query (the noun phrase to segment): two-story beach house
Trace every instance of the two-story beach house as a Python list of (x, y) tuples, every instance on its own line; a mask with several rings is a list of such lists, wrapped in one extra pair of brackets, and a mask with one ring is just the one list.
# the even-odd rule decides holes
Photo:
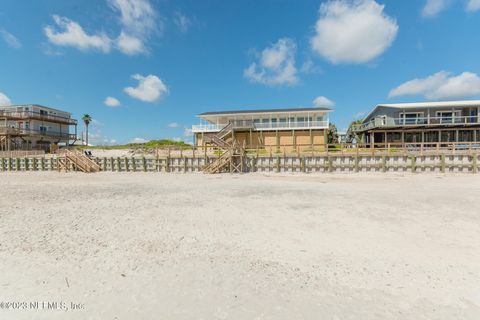
[(446, 102), (428, 102), (416, 103), (382, 104), (376, 106), (366, 117), (361, 124), (356, 126), (354, 130), (363, 142), (372, 144), (383, 143), (429, 143), (476, 142), (480, 141), (480, 101), (450, 101)]
[[(73, 140), (76, 140), (77, 126), (77, 120), (71, 118), (71, 114), (68, 112), (48, 107), (32, 104), (34, 105), (20, 105), (4, 106), (0, 107), (0, 150), (19, 150), (42, 149), (47, 150), (51, 144), (68, 143)], [(74, 125), (74, 133), (69, 129)]]
[(196, 146), (204, 146), (209, 145), (209, 141), (208, 136), (219, 132), (228, 125), (231, 127), (231, 140), (248, 149), (280, 149), (281, 147), (298, 149), (302, 150), (311, 148), (313, 146), (323, 145), (327, 143), (327, 132), (329, 125), (329, 113), (331, 110), (327, 108), (292, 108), (288, 109), (239, 110), (235, 111), (223, 111), (207, 112), (197, 115), (201, 120), (201, 124), (192, 126)]

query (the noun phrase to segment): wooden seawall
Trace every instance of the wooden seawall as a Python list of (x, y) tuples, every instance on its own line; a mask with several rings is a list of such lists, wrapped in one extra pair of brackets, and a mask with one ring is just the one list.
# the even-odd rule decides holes
[[(447, 172), (461, 172), (474, 173), (478, 172), (480, 153), (469, 153), (443, 154), (378, 154), (374, 155), (368, 154), (342, 154), (287, 156), (278, 155), (266, 156), (249, 155), (245, 157), (243, 169), (244, 173), (253, 172), (297, 172), (301, 173), (318, 172)], [(99, 164), (101, 171), (118, 172), (153, 172), (178, 173), (201, 172), (204, 166), (214, 160), (215, 156), (205, 157), (127, 157), (105, 158), (92, 158)], [(53, 171), (59, 169), (57, 156), (49, 157), (18, 157), (0, 158), (0, 172), (31, 171)]]

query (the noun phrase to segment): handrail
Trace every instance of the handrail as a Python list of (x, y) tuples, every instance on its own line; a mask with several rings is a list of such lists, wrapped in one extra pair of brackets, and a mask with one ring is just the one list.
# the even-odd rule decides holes
[(355, 131), (359, 131), (377, 127), (387, 127), (404, 126), (427, 125), (447, 125), (476, 124), (480, 124), (480, 116), (456, 116), (448, 117), (442, 116), (440, 117), (436, 116), (434, 117), (427, 117), (405, 118), (387, 118), (378, 117), (374, 118), (367, 122), (358, 125), (354, 125), (353, 128)]
[(30, 129), (13, 127), (3, 126), (0, 125), (0, 133), (2, 134), (21, 135), (26, 135), (33, 134), (45, 136), (54, 138), (58, 137), (72, 139), (76, 139), (76, 135), (67, 132), (63, 133), (64, 132), (49, 131), (45, 131)]
[(74, 125), (77, 124), (77, 120), (71, 118), (48, 114), (43, 114), (39, 112), (31, 111), (10, 111), (0, 110), (0, 117), (11, 118), (23, 118), (21, 119), (31, 118), (43, 120), (58, 121)]
[(94, 161), (76, 150), (62, 149), (56, 151), (59, 156), (62, 156), (76, 164), (78, 166), (85, 172), (99, 171), (100, 170), (100, 166)]
[[(245, 121), (244, 126), (241, 127), (248, 127), (253, 126), (254, 129), (259, 130), (265, 130), (286, 129), (284, 130), (293, 129), (304, 129), (315, 128), (324, 129), (329, 127), (329, 121), (319, 121), (287, 122), (280, 122), (256, 123), (250, 120), (236, 120), (239, 121)], [(192, 131), (197, 133), (202, 132), (217, 132), (223, 129), (223, 128), (229, 124), (208, 124), (204, 125), (192, 125)]]

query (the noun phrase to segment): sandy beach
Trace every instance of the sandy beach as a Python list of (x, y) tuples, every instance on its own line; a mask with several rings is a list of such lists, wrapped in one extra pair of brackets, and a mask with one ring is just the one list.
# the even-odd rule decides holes
[[(434, 319), (480, 319), (480, 180), (474, 175), (401, 174), (301, 175), (233, 175), (113, 173), (88, 174), (47, 172), (2, 174), (0, 181), (3, 193), (0, 211), (0, 265), (1, 319)], [(41, 302), (36, 309), (31, 302)]]

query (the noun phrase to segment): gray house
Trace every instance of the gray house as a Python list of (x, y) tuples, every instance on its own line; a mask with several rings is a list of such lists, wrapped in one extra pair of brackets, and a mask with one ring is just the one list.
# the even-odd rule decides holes
[(480, 142), (480, 123), (479, 119), (480, 109), (480, 100), (467, 101), (430, 102), (395, 104), (381, 104), (376, 106), (366, 117), (361, 124), (354, 127), (355, 133), (359, 136), (361, 141), (365, 143), (424, 143), (453, 142)]

